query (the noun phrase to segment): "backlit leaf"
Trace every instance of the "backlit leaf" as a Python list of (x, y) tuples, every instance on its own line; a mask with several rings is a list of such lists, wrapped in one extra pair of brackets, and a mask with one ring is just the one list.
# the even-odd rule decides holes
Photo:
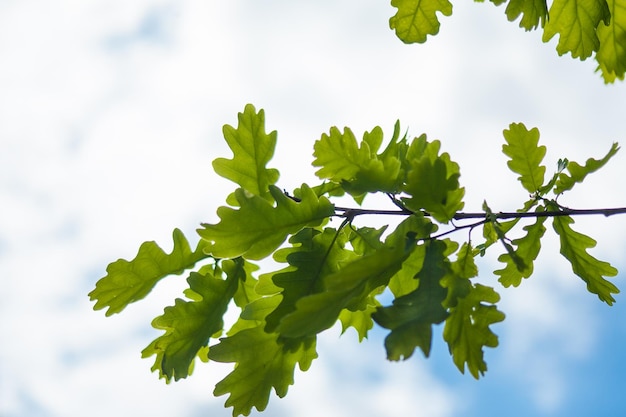
[[(322, 179), (328, 179), (339, 184), (359, 202), (367, 192), (396, 192), (402, 179), (401, 163), (397, 156), (385, 151), (380, 155), (375, 154), (382, 141), (382, 131), (378, 126), (370, 132), (366, 132), (359, 146), (354, 135), (350, 129), (345, 128), (343, 134), (334, 126), (328, 134), (324, 134), (314, 145), (314, 166), (322, 167), (315, 174)], [(398, 145), (393, 141), (388, 145), (393, 147)]]
[(509, 21), (513, 21), (521, 15), (520, 26), (527, 30), (535, 29), (540, 25), (543, 27), (548, 16), (548, 12), (546, 0), (510, 0), (505, 12)]
[(214, 361), (221, 362), (232, 362), (236, 364), (234, 370), (215, 386), (214, 395), (218, 396), (230, 394), (225, 403), (225, 407), (233, 407), (233, 416), (241, 415), (248, 416), (254, 406), (259, 411), (263, 411), (267, 406), (272, 387), (280, 398), (284, 397), (287, 393), (288, 387), (294, 383), (294, 371), (297, 364), (302, 371), (308, 370), (313, 359), (317, 358), (315, 338), (310, 338), (300, 342), (295, 346), (286, 346), (278, 341), (278, 335), (274, 333), (266, 333), (261, 326), (241, 330), (232, 336), (220, 339), (220, 343), (210, 347), (209, 358)]
[[(602, 277), (606, 276), (609, 277), (617, 275), (617, 270), (608, 263), (597, 259), (588, 253), (587, 249), (595, 247), (596, 241), (590, 237), (573, 230), (570, 226), (575, 221), (569, 216), (559, 216), (553, 218), (553, 225), (554, 229), (560, 238), (561, 254), (571, 263), (573, 272), (585, 281), (590, 292), (597, 294), (600, 299), (610, 305), (616, 300), (611, 296), (620, 292), (615, 285)], [(551, 209), (558, 210), (558, 207), (551, 207)]]
[(223, 129), (224, 137), (233, 153), (233, 159), (218, 158), (213, 161), (213, 168), (217, 174), (236, 183), (249, 193), (271, 201), (271, 195), (269, 191), (269, 186), (274, 184), (278, 180), (279, 174), (276, 169), (269, 169), (265, 166), (271, 159), (274, 153), (277, 135), (276, 130), (266, 135), (265, 128), (265, 115), (263, 109), (257, 113), (253, 105), (248, 104), (242, 113), (238, 113), (238, 124), (237, 129), (227, 124)]
[(447, 0), (392, 0), (391, 5), (398, 9), (394, 16), (390, 18), (389, 24), (391, 29), (395, 30), (397, 36), (405, 43), (424, 43), (428, 35), (435, 35), (439, 32), (440, 24), (437, 15), (438, 12), (449, 17), (452, 13), (452, 4)]
[(464, 204), (462, 200), (464, 195), (464, 188), (459, 186), (459, 180), (460, 174), (458, 164), (451, 161), (447, 153), (439, 154), (440, 141), (427, 142), (425, 136), (421, 136), (413, 141), (407, 153), (407, 160), (411, 167), (402, 191), (410, 196), (403, 197), (402, 201), (407, 208), (413, 211), (419, 211), (424, 210), (440, 222), (446, 223), (452, 219), (457, 212), (463, 208)]
[(492, 288), (478, 284), (469, 284), (469, 291), (466, 296), (458, 298), (455, 306), (450, 309), (450, 314), (446, 321), (443, 334), (444, 339), (447, 343), (455, 365), (464, 374), (465, 366), (476, 379), (487, 371), (487, 366), (484, 360), (484, 347), (498, 347), (498, 338), (491, 330), (489, 326), (504, 320), (505, 316), (494, 304), (499, 301), (500, 297)]
[(403, 262), (415, 247), (411, 238), (405, 238), (402, 244), (390, 245), (394, 238), (390, 237), (386, 240), (386, 245), (380, 249), (344, 265), (336, 272), (324, 277), (324, 291), (300, 299), (296, 304), (296, 311), (284, 317), (279, 326), (278, 331), (281, 335), (292, 338), (313, 335), (331, 327), (337, 320), (343, 309), (362, 305), (372, 291), (381, 286), (387, 284), (389, 280), (400, 268)]
[(314, 229), (306, 228), (297, 233), (289, 240), (294, 247), (282, 249), (276, 253), (275, 259), (288, 262), (289, 266), (270, 275), (274, 284), (281, 289), (281, 302), (274, 311), (268, 315), (266, 319), (267, 325), (265, 330), (269, 332), (275, 331), (281, 319), (286, 315), (296, 310), (296, 302), (306, 296), (323, 291), (322, 284), (322, 278), (338, 270), (342, 264), (355, 256), (352, 252), (343, 248), (346, 239), (343, 232), (332, 229), (326, 229), (322, 232)]
[(277, 187), (270, 186), (270, 192), (276, 202), (275, 206), (264, 199), (255, 195), (250, 195), (240, 188), (235, 191), (235, 197), (239, 205), (238, 210), (228, 207), (220, 207), (217, 212), (221, 221), (217, 224), (201, 224), (204, 228), (198, 230), (199, 235), (208, 242), (205, 251), (217, 258), (231, 258), (242, 256), (247, 259), (261, 259), (269, 255), (281, 245), (289, 234), (295, 233), (305, 227), (320, 225), (326, 219), (334, 214), (334, 207), (325, 197), (317, 198), (310, 188), (303, 184), (301, 201), (297, 202), (284, 195)]
[(623, 81), (626, 70), (626, 2), (622, 0), (606, 0), (611, 14), (611, 19), (608, 24), (600, 23), (597, 30), (597, 33), (600, 43), (596, 56), (599, 65), (598, 69), (600, 69), (606, 83), (612, 82), (617, 78)]
[(601, 21), (609, 25), (611, 15), (606, 0), (554, 0), (549, 10), (549, 18), (544, 28), (543, 41), (548, 42), (554, 35), (559, 34), (559, 39), (556, 51), (561, 55), (571, 53), (573, 58), (579, 58), (583, 60), (589, 57), (599, 48), (600, 43), (596, 30)]
[(602, 159), (598, 160), (592, 158), (588, 158), (584, 166), (583, 166), (573, 161), (569, 161), (566, 168), (570, 175), (562, 172), (558, 175), (554, 191), (555, 194), (559, 194), (572, 189), (575, 184), (582, 182), (587, 175), (596, 171), (606, 164), (617, 152), (619, 149), (618, 143), (613, 143), (612, 147), (606, 155)]
[(167, 254), (153, 241), (143, 243), (140, 247), (138, 253), (134, 259), (130, 261), (120, 259), (108, 265), (107, 270), (107, 275), (98, 281), (94, 290), (89, 293), (90, 300), (97, 300), (94, 306), (94, 311), (107, 307), (106, 316), (121, 312), (127, 305), (145, 297), (162, 278), (174, 274), (179, 274), (192, 267), (199, 261), (209, 256), (203, 250), (206, 242), (200, 241), (195, 250), (191, 251), (188, 241), (179, 229), (174, 229), (173, 234), (174, 245), (171, 253)]
[(342, 310), (339, 316), (342, 326), (342, 333), (344, 333), (347, 329), (351, 327), (355, 329), (357, 333), (360, 342), (367, 337), (368, 331), (373, 327), (373, 323), (372, 315), (380, 304), (373, 297), (370, 305), (369, 302), (363, 310), (350, 311), (346, 309)]
[(226, 281), (208, 272), (204, 274), (192, 272), (187, 281), (192, 291), (201, 296), (200, 300), (187, 301), (177, 298), (174, 306), (166, 307), (163, 314), (153, 320), (152, 324), (155, 329), (165, 330), (164, 334), (153, 341), (142, 353), (142, 357), (146, 358), (156, 354), (156, 359), (152, 370), (158, 370), (161, 376), (169, 382), (172, 378), (176, 380), (187, 377), (194, 359), (201, 348), (207, 345), (211, 336), (222, 331), (223, 325), (223, 316), (240, 282), (245, 281), (245, 273), (242, 258), (235, 261), (225, 261), (224, 268), (228, 271)]
[(426, 242), (426, 251), (423, 267), (417, 275), (419, 285), (416, 290), (406, 295), (396, 298), (391, 306), (378, 308), (373, 317), (377, 324), (392, 331), (385, 339), (385, 345), (387, 352), (387, 359), (396, 361), (409, 358), (418, 346), (427, 358), (429, 356), (432, 342), (432, 325), (442, 323), (448, 315), (442, 304), (446, 297), (448, 291), (442, 286), (441, 281), (448, 271), (445, 254), (446, 250), (446, 245), (443, 241), (435, 240)]
[(512, 244), (516, 247), (515, 252), (516, 256), (522, 259), (524, 267), (521, 271), (518, 267), (518, 263), (507, 253), (503, 254), (498, 257), (498, 261), (502, 262), (506, 264), (504, 268), (493, 272), (500, 276), (499, 280), (502, 285), (506, 287), (512, 286), (517, 287), (521, 282), (522, 278), (527, 278), (531, 276), (533, 272), (533, 262), (537, 257), (541, 247), (540, 241), (546, 230), (543, 224), (545, 223), (546, 217), (538, 217), (535, 223), (528, 225), (523, 228), (527, 233), (524, 237), (512, 240)]
[(512, 123), (507, 130), (503, 132), (507, 144), (503, 145), (502, 149), (504, 154), (510, 158), (507, 164), (512, 171), (520, 175), (518, 178), (522, 185), (528, 192), (533, 193), (537, 192), (542, 187), (546, 168), (541, 164), (546, 152), (545, 146), (538, 146), (539, 136), (539, 130), (533, 127), (529, 132), (523, 124), (519, 123)]

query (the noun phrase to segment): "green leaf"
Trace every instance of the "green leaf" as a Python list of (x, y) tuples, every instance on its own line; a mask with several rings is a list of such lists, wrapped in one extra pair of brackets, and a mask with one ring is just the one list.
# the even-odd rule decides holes
[[(597, 295), (603, 301), (611, 306), (615, 300), (611, 295), (619, 293), (618, 288), (612, 283), (602, 278), (605, 276), (609, 277), (616, 276), (618, 271), (608, 263), (595, 258), (588, 253), (587, 249), (595, 247), (596, 241), (590, 237), (573, 230), (570, 226), (575, 221), (569, 216), (558, 216), (553, 218), (553, 227), (560, 238), (560, 253), (571, 263), (573, 272), (586, 282), (588, 291)], [(555, 210), (559, 210), (558, 206), (552, 204), (548, 209)]]
[(233, 407), (233, 416), (244, 415), (249, 415), (253, 407), (262, 412), (267, 406), (272, 387), (280, 398), (284, 397), (287, 393), (288, 387), (294, 383), (294, 370), (297, 363), (302, 371), (308, 370), (313, 359), (317, 357), (315, 346), (315, 338), (310, 338), (298, 343), (294, 346), (286, 346), (278, 341), (278, 335), (274, 333), (266, 333), (261, 326), (242, 330), (231, 336), (220, 339), (220, 343), (209, 348), (209, 359), (219, 362), (232, 362), (236, 363), (234, 370), (221, 381), (216, 384), (214, 395), (218, 396), (230, 394), (225, 403), (225, 407)]
[(439, 32), (440, 24), (436, 13), (439, 12), (446, 16), (452, 15), (452, 4), (447, 0), (392, 0), (391, 5), (398, 9), (395, 15), (389, 21), (390, 27), (403, 42), (408, 43), (424, 43), (428, 35), (435, 35)]
[[(389, 282), (388, 287), (392, 292), (396, 298), (413, 292), (417, 287), (419, 282), (416, 278), (419, 271), (422, 269), (425, 255), (425, 245), (417, 245), (403, 263), (401, 268), (397, 273), (393, 275)], [(416, 239), (426, 239), (437, 230), (437, 226), (435, 225), (421, 213), (416, 213), (403, 220), (389, 237), (388, 240), (395, 239), (399, 244), (399, 239), (409, 235), (414, 235)]]
[(513, 21), (521, 15), (523, 15), (520, 21), (520, 27), (522, 27), (528, 31), (537, 28), (539, 24), (543, 27), (548, 16), (547, 4), (545, 0), (510, 0), (505, 12), (509, 21)]
[(379, 308), (372, 318), (381, 326), (391, 330), (385, 341), (388, 359), (396, 361), (402, 359), (408, 359), (413, 353), (416, 347), (420, 348), (426, 357), (429, 357), (432, 341), (432, 325), (441, 323), (445, 320), (448, 314), (442, 303), (446, 299), (447, 291), (441, 284), (442, 278), (447, 274), (449, 267), (445, 254), (447, 248), (445, 242), (438, 240), (433, 240), (425, 243), (426, 249), (423, 267), (417, 275), (419, 286), (415, 291), (394, 300), (392, 306)]
[(571, 53), (573, 58), (579, 58), (583, 60), (589, 57), (599, 48), (600, 44), (596, 31), (601, 21), (608, 25), (610, 21), (611, 15), (606, 0), (554, 0), (549, 11), (549, 18), (544, 28), (543, 41), (548, 42), (556, 33), (560, 35), (556, 51), (561, 55)]
[(596, 59), (599, 63), (599, 67), (606, 83), (614, 82), (616, 78), (623, 80), (626, 72), (626, 2), (619, 0), (606, 0), (611, 14), (611, 19), (608, 24), (600, 23), (597, 29), (597, 35), (601, 44), (596, 54)]
[(121, 312), (128, 304), (144, 298), (162, 278), (174, 274), (179, 274), (192, 267), (199, 261), (208, 257), (203, 250), (206, 242), (200, 241), (195, 250), (191, 251), (188, 241), (179, 229), (174, 229), (173, 234), (174, 245), (171, 254), (166, 254), (154, 241), (144, 242), (140, 247), (138, 253), (134, 259), (130, 261), (120, 259), (108, 265), (107, 270), (107, 275), (98, 281), (94, 290), (88, 294), (91, 300), (97, 300), (94, 306), (94, 311), (107, 307), (106, 316)]
[[(245, 260), (241, 259), (243, 263), (243, 273), (241, 276), (241, 281), (233, 297), (233, 301), (235, 302), (236, 306), (242, 309), (262, 296), (257, 292), (256, 288), (258, 281), (252, 274), (260, 268), (258, 266)], [(224, 262), (224, 265), (229, 265), (229, 262)], [(235, 260), (239, 263), (239, 257)]]
[(403, 262), (415, 247), (414, 240), (404, 237), (403, 242), (396, 242), (397, 236), (390, 236), (386, 241), (385, 246), (376, 251), (364, 256), (344, 265), (336, 272), (326, 276), (324, 280), (324, 291), (301, 298), (296, 304), (296, 310), (283, 318), (278, 328), (278, 332), (284, 337), (295, 338), (314, 335), (333, 326), (344, 307), (354, 310), (363, 305), (370, 293), (380, 286), (387, 285), (390, 279), (400, 268)]
[(422, 136), (414, 140), (407, 153), (407, 159), (411, 168), (407, 176), (406, 183), (402, 191), (409, 195), (409, 197), (403, 197), (402, 201), (407, 208), (413, 211), (425, 210), (439, 222), (446, 223), (452, 219), (457, 212), (463, 208), (464, 204), (462, 200), (464, 195), (464, 188), (459, 186), (459, 180), (460, 174), (458, 164), (451, 161), (447, 153), (439, 154), (440, 142), (436, 140), (430, 143), (426, 141), (426, 136)]
[(296, 302), (306, 296), (322, 291), (322, 278), (338, 270), (340, 264), (345, 262), (354, 257), (353, 253), (343, 248), (346, 239), (343, 232), (328, 228), (323, 231), (308, 228), (302, 230), (291, 238), (290, 242), (294, 247), (282, 249), (276, 252), (275, 260), (288, 262), (289, 266), (279, 271), (270, 274), (273, 282), (276, 286), (282, 289), (281, 294), (282, 298), (280, 304), (266, 318), (267, 325), (265, 330), (269, 332), (275, 331), (283, 317), (296, 310)]
[(466, 366), (470, 373), (477, 379), (486, 372), (487, 366), (484, 360), (484, 347), (497, 347), (498, 339), (488, 326), (492, 324), (503, 321), (505, 317), (494, 304), (499, 301), (500, 297), (492, 288), (478, 284), (469, 284), (468, 293), (463, 297), (458, 298), (456, 305), (450, 309), (450, 314), (446, 321), (443, 334), (444, 340), (447, 342), (455, 364), (463, 374)]
[(507, 163), (508, 167), (514, 172), (521, 175), (518, 178), (522, 185), (528, 192), (533, 193), (537, 192), (543, 185), (546, 167), (541, 164), (546, 152), (546, 146), (538, 146), (539, 136), (539, 130), (533, 127), (530, 131), (521, 123), (511, 123), (508, 130), (504, 130), (503, 134), (507, 144), (503, 145), (502, 150), (510, 159)]
[(360, 343), (367, 337), (368, 332), (373, 326), (372, 314), (376, 311), (376, 309), (380, 304), (371, 296), (371, 304), (368, 303), (365, 308), (361, 310), (351, 311), (346, 309), (342, 310), (339, 316), (342, 326), (342, 335), (350, 326), (356, 330)]
[[(315, 174), (322, 179), (329, 179), (334, 182), (338, 183), (360, 203), (367, 192), (396, 192), (402, 179), (401, 163), (397, 156), (385, 151), (379, 157), (376, 153), (382, 141), (382, 131), (379, 126), (364, 134), (363, 140), (359, 146), (353, 133), (349, 128), (345, 128), (343, 134), (334, 126), (328, 134), (324, 134), (314, 145), (314, 166), (322, 167)], [(396, 143), (392, 141), (389, 146), (396, 147)]]
[(592, 158), (588, 158), (584, 166), (583, 166), (573, 161), (568, 161), (567, 170), (570, 174), (560, 173), (556, 182), (554, 193), (558, 195), (566, 191), (571, 190), (576, 183), (582, 182), (587, 175), (598, 170), (604, 166), (617, 152), (620, 149), (617, 143), (613, 143), (612, 147), (602, 159), (598, 160)]
[(266, 257), (281, 245), (289, 234), (295, 233), (305, 227), (321, 225), (328, 217), (334, 214), (334, 206), (324, 197), (318, 198), (309, 187), (303, 184), (301, 201), (297, 202), (284, 195), (276, 186), (270, 186), (270, 192), (276, 202), (275, 207), (266, 200), (255, 195), (250, 195), (240, 188), (235, 191), (235, 196), (240, 208), (236, 210), (229, 207), (220, 207), (217, 212), (221, 221), (217, 224), (201, 224), (204, 228), (198, 230), (199, 235), (208, 242), (205, 251), (217, 258), (231, 258), (242, 256), (247, 259), (257, 260)]
[(223, 128), (224, 137), (233, 154), (233, 159), (218, 158), (213, 161), (213, 168), (217, 174), (236, 183), (250, 193), (272, 202), (269, 190), (269, 186), (275, 184), (279, 176), (279, 172), (275, 169), (267, 169), (266, 164), (273, 158), (277, 136), (276, 130), (268, 134), (265, 131), (265, 115), (263, 109), (257, 113), (253, 105), (247, 104), (242, 114), (238, 113), (238, 124), (237, 129), (227, 124)]
[(533, 262), (537, 257), (541, 247), (540, 241), (544, 234), (546, 229), (543, 224), (545, 223), (546, 217), (538, 217), (535, 223), (528, 225), (523, 228), (528, 234), (511, 242), (518, 248), (515, 251), (516, 256), (523, 261), (524, 268), (520, 271), (518, 263), (510, 254), (506, 253), (499, 256), (497, 260), (506, 264), (504, 268), (493, 272), (500, 276), (499, 281), (504, 287), (512, 286), (516, 287), (521, 284), (522, 278), (527, 278), (531, 276), (533, 272)]
[(198, 300), (186, 301), (177, 298), (174, 306), (166, 307), (163, 314), (153, 320), (152, 325), (155, 329), (165, 330), (165, 334), (156, 339), (142, 351), (142, 357), (146, 358), (156, 354), (156, 358), (152, 371), (158, 370), (161, 377), (165, 378), (168, 382), (173, 378), (177, 380), (185, 378), (190, 374), (193, 361), (201, 348), (207, 346), (210, 337), (222, 331), (223, 327), (223, 316), (240, 282), (245, 281), (245, 272), (243, 268), (243, 261), (240, 257), (237, 261), (224, 261), (224, 268), (227, 272), (227, 279), (224, 280), (210, 273), (200, 274), (192, 271), (187, 281), (192, 291), (202, 297)]
[(477, 284), (472, 284), (470, 279), (478, 275), (478, 270), (474, 261), (474, 252), (469, 244), (464, 244), (458, 253), (457, 260), (452, 264), (451, 272), (441, 281), (448, 291), (448, 295), (444, 303), (449, 309), (449, 315), (446, 320), (443, 335), (444, 339), (447, 343), (454, 362), (460, 371), (464, 373), (466, 367), (476, 379), (488, 369), (484, 359), (483, 347), (496, 347), (498, 343), (497, 336), (489, 329), (490, 325), (504, 320), (504, 314), (497, 310), (495, 305), (499, 300), (499, 296), (492, 288)]

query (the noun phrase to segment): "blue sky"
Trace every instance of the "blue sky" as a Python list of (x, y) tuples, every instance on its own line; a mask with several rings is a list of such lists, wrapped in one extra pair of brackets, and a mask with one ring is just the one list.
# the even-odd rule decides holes
[[(281, 170), (280, 186), (289, 190), (314, 177), (310, 166), (313, 141), (332, 126), (350, 126), (356, 133), (380, 125), (389, 136), (397, 119), (414, 135), (425, 133), (442, 141), (442, 147), (460, 164), (468, 211), (478, 211), (485, 198), (494, 210), (512, 210), (526, 197), (501, 153), (502, 131), (513, 121), (540, 128), (549, 172), (561, 156), (578, 161), (604, 155), (614, 141), (625, 142), (626, 87), (603, 85), (591, 60), (580, 62), (555, 54), (555, 41), (542, 45), (540, 33), (527, 33), (505, 19), (503, 7), (467, 2), (455, 4), (453, 17), (442, 19), (441, 33), (423, 45), (404, 46), (387, 27), (393, 8), (385, 1), (362, 0), (289, 2), (277, 1), (59, 1), (0, 1), (0, 284), (0, 416), (230, 416), (222, 398), (211, 397), (214, 384), (230, 369), (219, 364), (199, 365), (190, 379), (167, 386), (149, 371), (152, 362), (140, 359), (140, 352), (158, 333), (148, 323), (184, 289), (176, 277), (160, 284), (149, 298), (110, 318), (93, 311), (87, 295), (110, 261), (133, 257), (142, 241), (155, 240), (169, 250), (172, 228), (179, 227), (191, 238), (199, 222), (211, 222), (232, 186), (211, 171), (212, 159), (230, 155), (221, 137), (221, 125), (236, 123), (236, 115), (248, 102), (266, 110), (268, 130), (278, 130), (278, 146), (272, 165)], [(591, 296), (558, 253), (558, 240), (547, 237), (534, 276), (515, 289), (499, 289), (507, 321), (495, 327), (501, 346), (486, 353), (490, 371), (479, 382), (456, 371), (442, 342), (436, 339), (430, 360), (417, 353), (408, 362), (390, 363), (384, 359), (383, 330), (373, 330), (368, 341), (360, 345), (351, 331), (340, 338), (336, 327), (320, 336), (319, 358), (307, 373), (299, 373), (286, 399), (272, 398), (265, 416), (427, 416), (622, 416), (626, 413), (625, 386), (626, 301), (621, 293), (611, 308)], [(610, 164), (559, 202), (575, 208), (626, 206), (625, 157), (620, 151)], [(575, 227), (599, 240), (593, 254), (624, 270), (626, 218), (577, 218)], [(481, 260), (481, 282), (498, 285), (491, 271), (497, 268), (496, 253)], [(623, 273), (613, 280), (623, 289)]]

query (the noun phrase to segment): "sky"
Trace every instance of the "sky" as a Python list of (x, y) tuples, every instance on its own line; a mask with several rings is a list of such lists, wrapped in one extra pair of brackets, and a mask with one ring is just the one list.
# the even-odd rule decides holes
[[(501, 153), (502, 131), (513, 121), (540, 128), (549, 173), (562, 156), (579, 162), (604, 155), (614, 141), (625, 143), (626, 85), (604, 86), (592, 60), (581, 62), (555, 53), (556, 38), (544, 45), (538, 32), (526, 32), (506, 20), (503, 6), (457, 1), (452, 17), (443, 17), (440, 33), (421, 45), (403, 45), (389, 28), (388, 19), (394, 12), (388, 1), (358, 0), (279, 1), (107, 0), (74, 1), (0, 0), (0, 417), (167, 416), (230, 416), (223, 397), (212, 397), (213, 387), (230, 369), (221, 363), (199, 364), (189, 379), (167, 385), (149, 370), (153, 361), (139, 358), (141, 350), (160, 334), (149, 323), (184, 290), (183, 279), (173, 277), (159, 284), (148, 298), (107, 319), (86, 297), (112, 260), (133, 258), (142, 241), (153, 240), (170, 250), (172, 229), (179, 227), (193, 242), (199, 223), (217, 221), (216, 211), (234, 187), (211, 171), (212, 159), (231, 156), (220, 131), (224, 124), (236, 124), (236, 116), (248, 102), (266, 110), (267, 131), (278, 130), (278, 146), (271, 166), (282, 171), (278, 186), (289, 190), (313, 179), (312, 143), (332, 126), (348, 126), (358, 134), (379, 124), (389, 138), (396, 120), (414, 136), (425, 132), (460, 164), (467, 211), (479, 211), (484, 199), (496, 211), (515, 210), (526, 197)], [(533, 276), (517, 288), (500, 288), (491, 271), (498, 269), (496, 252), (480, 260), (480, 282), (497, 287), (507, 319), (494, 327), (501, 345), (486, 352), (489, 371), (479, 382), (455, 370), (438, 328), (429, 360), (418, 352), (406, 362), (394, 363), (385, 360), (383, 329), (374, 329), (366, 342), (359, 344), (355, 332), (333, 328), (320, 335), (317, 359), (307, 373), (298, 372), (286, 398), (272, 397), (264, 415), (275, 417), (344, 416), (545, 416), (625, 416), (626, 355), (626, 300), (621, 293), (610, 308), (591, 295), (558, 252), (558, 238), (547, 236)], [(558, 201), (573, 208), (626, 207), (626, 156), (620, 152), (608, 165)], [(591, 253), (624, 271), (626, 216), (577, 218), (574, 227), (599, 241)], [(612, 280), (624, 290), (623, 272)]]

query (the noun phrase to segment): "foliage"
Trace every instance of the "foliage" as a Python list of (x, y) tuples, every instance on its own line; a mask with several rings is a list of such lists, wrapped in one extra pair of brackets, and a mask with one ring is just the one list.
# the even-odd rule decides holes
[[(549, 7), (547, 0), (510, 0), (506, 6), (505, 13), (509, 22), (520, 18), (519, 26), (528, 31), (541, 27), (543, 31), (543, 41), (547, 42), (557, 35), (559, 39), (556, 48), (559, 55), (570, 54), (574, 58), (584, 60), (594, 55), (605, 83), (610, 83), (618, 79), (623, 80), (626, 73), (626, 0), (553, 0)], [(424, 43), (427, 39), (427, 35), (436, 35), (441, 27), (436, 13), (446, 16), (452, 15), (452, 4), (447, 0), (392, 0), (391, 4), (398, 10), (390, 19), (390, 26), (404, 43)], [(505, 4), (508, 0), (489, 0), (497, 6)]]
[[(516, 213), (493, 212), (485, 202), (482, 213), (462, 213), (464, 189), (460, 184), (460, 169), (437, 140), (429, 140), (426, 135), (401, 137), (398, 122), (386, 146), (382, 128), (375, 127), (358, 141), (352, 130), (332, 128), (314, 144), (314, 162), (320, 182), (285, 193), (275, 186), (280, 172), (266, 166), (273, 154), (277, 133), (266, 134), (264, 113), (248, 104), (240, 115), (238, 127), (224, 126), (224, 136), (233, 153), (233, 160), (218, 158), (213, 164), (215, 171), (238, 186), (217, 211), (220, 220), (215, 224), (205, 224), (197, 231), (201, 239), (193, 252), (179, 229), (174, 231), (174, 247), (168, 255), (153, 242), (144, 242), (134, 260), (113, 262), (90, 295), (97, 309), (107, 308), (108, 316), (145, 297), (159, 280), (171, 274), (188, 273), (186, 299), (177, 298), (151, 325), (164, 332), (144, 349), (143, 357), (155, 357), (154, 369), (167, 381), (188, 377), (196, 360), (235, 363), (233, 371), (215, 386), (214, 395), (229, 395), (225, 405), (233, 408), (233, 415), (248, 415), (253, 408), (264, 410), (272, 389), (282, 398), (293, 382), (296, 365), (305, 372), (316, 357), (316, 336), (340, 321), (343, 331), (352, 326), (362, 341), (375, 323), (389, 331), (384, 343), (389, 361), (409, 359), (417, 347), (426, 357), (430, 354), (434, 326), (443, 325), (443, 336), (457, 369), (478, 378), (487, 371), (483, 350), (499, 345), (492, 326), (506, 318), (498, 306), (499, 296), (495, 288), (479, 282), (476, 258), (500, 247), (502, 268), (495, 271), (502, 286), (519, 286), (532, 272), (549, 219), (560, 240), (560, 251), (590, 291), (610, 306), (618, 289), (604, 277), (616, 276), (616, 269), (586, 252), (596, 241), (570, 228), (578, 211), (562, 207), (556, 199), (608, 162), (619, 149), (616, 143), (602, 159), (588, 159), (584, 165), (561, 159), (554, 174), (546, 180), (545, 147), (539, 144), (539, 131), (514, 122), (504, 132), (503, 152), (529, 198)], [(391, 215), (403, 220), (379, 229), (356, 225), (355, 218), (365, 214)], [(370, 209), (363, 206), (368, 196), (377, 193), (388, 196), (390, 209)], [(270, 257), (284, 267), (258, 275), (256, 261)], [(240, 309), (238, 318), (229, 329), (223, 326), (227, 309)], [(467, 241), (453, 241), (450, 236), (463, 228), (470, 231)], [(383, 306), (380, 302), (392, 295), (392, 304)], [(510, 239), (516, 230), (521, 230), (521, 237)], [(354, 207), (338, 205), (348, 199)], [(531, 218), (532, 222), (522, 226), (523, 218)]]

